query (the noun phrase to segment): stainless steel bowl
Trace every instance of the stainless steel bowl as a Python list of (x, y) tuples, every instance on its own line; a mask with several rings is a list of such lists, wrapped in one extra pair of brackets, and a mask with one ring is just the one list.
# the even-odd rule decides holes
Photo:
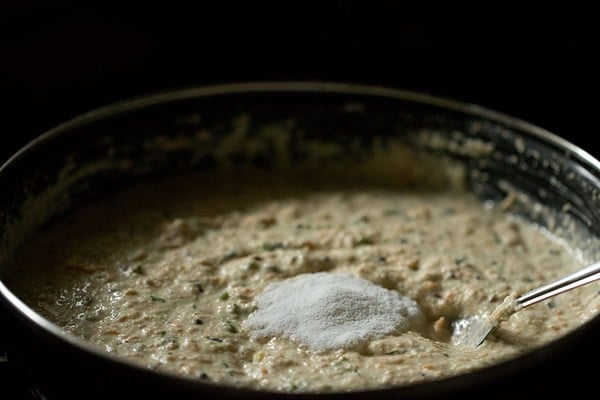
[[(447, 157), (465, 165), (470, 188), (483, 199), (499, 200), (513, 187), (534, 201), (518, 204), (517, 213), (560, 233), (561, 223), (578, 226), (573, 231), (590, 257), (597, 258), (597, 240), (600, 236), (600, 162), (584, 150), (551, 133), (523, 121), (478, 106), (387, 87), (327, 82), (253, 82), (185, 89), (136, 98), (91, 111), (50, 130), (20, 150), (0, 168), (0, 279), (6, 272), (5, 260), (34, 233), (63, 213), (102, 194), (144, 179), (197, 169), (218, 168), (224, 164), (238, 168), (248, 164), (278, 168), (284, 151), (287, 166), (318, 162), (360, 163), (372, 150), (375, 137), (379, 142), (400, 139), (434, 156)], [(65, 333), (18, 298), (4, 282), (0, 280), (0, 301), (8, 316), (8, 358), (49, 399), (120, 396), (186, 398), (279, 398), (283, 397), (354, 398), (502, 398), (523, 394), (522, 389), (550, 394), (564, 384), (578, 385), (580, 380), (593, 375), (585, 365), (600, 356), (600, 347), (594, 342), (600, 331), (600, 316), (593, 319), (570, 334), (530, 353), (477, 371), (432, 382), (364, 392), (296, 395), (257, 391), (217, 385), (145, 369), (101, 351)], [(244, 142), (275, 126), (284, 127), (291, 139), (284, 149), (266, 145), (262, 151), (248, 152)], [(224, 138), (236, 127), (242, 115), (248, 127), (241, 143), (217, 154)], [(340, 151), (317, 156), (302, 145), (307, 140), (336, 146)], [(532, 203), (545, 205), (550, 213), (539, 214)], [(487, 146), (488, 151), (477, 151), (474, 142)]]

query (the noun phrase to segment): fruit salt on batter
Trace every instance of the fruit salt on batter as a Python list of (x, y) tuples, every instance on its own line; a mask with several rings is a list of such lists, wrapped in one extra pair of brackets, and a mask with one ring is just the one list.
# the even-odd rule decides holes
[[(72, 213), (37, 237), (16, 259), (13, 287), (38, 311), (67, 331), (111, 353), (153, 369), (225, 384), (280, 391), (343, 391), (376, 388), (442, 378), (496, 363), (559, 337), (600, 311), (596, 285), (585, 287), (512, 315), (479, 349), (466, 349), (451, 342), (453, 321), (496, 307), (511, 292), (523, 292), (582, 266), (587, 261), (544, 231), (483, 204), (464, 191), (423, 191), (339, 182), (324, 178), (303, 180), (299, 176), (248, 170), (242, 175), (193, 175), (135, 187)], [(345, 330), (346, 336), (331, 335)]]

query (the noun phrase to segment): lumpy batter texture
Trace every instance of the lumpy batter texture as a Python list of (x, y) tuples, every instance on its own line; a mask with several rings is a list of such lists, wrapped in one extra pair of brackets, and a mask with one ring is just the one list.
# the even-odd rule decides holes
[[(524, 292), (574, 270), (585, 264), (572, 250), (539, 229), (492, 207), (486, 208), (469, 193), (458, 191), (423, 191), (339, 182), (249, 170), (241, 174), (194, 175), (136, 186), (67, 215), (32, 240), (14, 260), (9, 285), (37, 311), (67, 331), (111, 353), (153, 369), (224, 384), (279, 391), (325, 392), (370, 389), (436, 379), (480, 368), (517, 355), (552, 340), (593, 317), (600, 309), (597, 285), (590, 285), (512, 314), (477, 350), (452, 344), (452, 322), (495, 308), (508, 294)], [(295, 338), (274, 334), (256, 335), (244, 324), (257, 308), (257, 299), (269, 284), (316, 273), (353, 275), (415, 301), (422, 315), (417, 323), (353, 345), (316, 352)]]

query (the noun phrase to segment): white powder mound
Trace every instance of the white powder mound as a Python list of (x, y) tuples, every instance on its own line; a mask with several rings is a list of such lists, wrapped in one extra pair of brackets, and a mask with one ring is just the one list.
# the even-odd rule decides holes
[(376, 285), (368, 281), (352, 275), (344, 275), (321, 272), (312, 274), (306, 274), (268, 285), (262, 294), (257, 297), (258, 309), (250, 315), (243, 325), (253, 339), (264, 337), (281, 336), (306, 345), (311, 350), (317, 352), (332, 349), (352, 347), (364, 341), (381, 337), (392, 332), (402, 333), (410, 329), (410, 321), (422, 315), (416, 302), (395, 292)]

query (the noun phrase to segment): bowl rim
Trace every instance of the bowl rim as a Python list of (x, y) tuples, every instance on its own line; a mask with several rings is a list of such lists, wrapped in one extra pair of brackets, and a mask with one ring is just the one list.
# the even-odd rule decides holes
[(311, 93), (324, 93), (358, 95), (394, 99), (428, 105), (483, 118), (532, 135), (565, 149), (589, 163), (595, 168), (600, 169), (600, 161), (582, 148), (554, 133), (537, 125), (481, 105), (423, 92), (382, 85), (328, 81), (249, 81), (242, 82), (195, 86), (154, 92), (115, 101), (80, 114), (59, 124), (35, 137), (19, 149), (0, 166), (0, 173), (24, 152), (60, 133), (95, 121), (103, 118), (137, 110), (156, 105), (197, 98), (249, 93)]

